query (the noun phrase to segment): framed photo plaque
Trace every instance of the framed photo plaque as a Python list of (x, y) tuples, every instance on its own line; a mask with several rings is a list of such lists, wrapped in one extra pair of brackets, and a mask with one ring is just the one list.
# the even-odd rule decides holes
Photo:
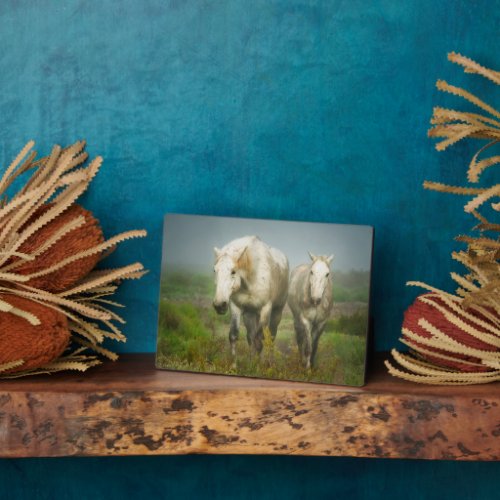
[(364, 384), (368, 332), (373, 229), (367, 226), (249, 219), (171, 214), (165, 216), (156, 364), (158, 368), (164, 369), (359, 386)]

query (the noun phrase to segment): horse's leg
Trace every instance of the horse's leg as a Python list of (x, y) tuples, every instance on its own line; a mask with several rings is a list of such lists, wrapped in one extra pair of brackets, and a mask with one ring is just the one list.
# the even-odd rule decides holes
[(312, 343), (311, 362), (311, 366), (314, 366), (315, 360), (316, 355), (320, 338), (323, 332), (325, 327), (326, 321), (320, 323), (314, 330), (312, 338)]
[(244, 322), (247, 334), (247, 341), (253, 355), (254, 351), (255, 338), (258, 326), (258, 318), (256, 313), (252, 311), (243, 311), (243, 322)]
[(284, 307), (285, 306), (281, 306), (279, 307), (273, 308), (271, 314), (269, 327), (271, 332), (272, 338), (274, 340), (277, 334), (278, 326), (281, 320)]
[(229, 333), (229, 338), (231, 353), (233, 360), (233, 365), (237, 364), (236, 363), (236, 346), (239, 334), (240, 322), (241, 316), (241, 312), (239, 308), (235, 304), (231, 302), (230, 306), (231, 310), (231, 321)]
[(259, 314), (259, 318), (257, 327), (253, 341), (253, 347), (256, 353), (260, 354), (263, 348), (264, 329), (270, 327), (270, 320), (272, 309), (272, 302), (268, 301), (262, 308)]
[(300, 319), (304, 330), (303, 342), (301, 351), (302, 359), (304, 365), (306, 369), (311, 369), (311, 360), (312, 344), (311, 333), (312, 327), (310, 321), (306, 319), (302, 314)]
[(305, 331), (304, 326), (300, 318), (294, 315), (294, 327), (299, 354), (302, 362), (303, 356), (303, 346), (305, 335)]

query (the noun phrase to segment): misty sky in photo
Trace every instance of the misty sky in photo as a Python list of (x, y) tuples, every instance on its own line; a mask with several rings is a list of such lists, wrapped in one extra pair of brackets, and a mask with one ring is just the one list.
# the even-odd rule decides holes
[(308, 251), (318, 255), (335, 255), (332, 270), (348, 271), (352, 269), (361, 270), (369, 270), (371, 265), (372, 239), (372, 228), (368, 226), (280, 221), (234, 218), (169, 214), (165, 217), (162, 268), (168, 270), (181, 269), (195, 272), (212, 273), (214, 261), (214, 246), (221, 248), (231, 240), (244, 236), (256, 235), (267, 244), (281, 250), (289, 259), (290, 269), (310, 261)]

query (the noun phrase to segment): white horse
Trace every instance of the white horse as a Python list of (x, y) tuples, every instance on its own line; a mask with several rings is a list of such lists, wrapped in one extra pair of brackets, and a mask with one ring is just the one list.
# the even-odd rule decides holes
[(229, 338), (232, 354), (235, 360), (236, 352), (236, 344), (239, 334), (240, 320), (242, 316), (247, 332), (247, 341), (253, 353), (261, 353), (263, 346), (264, 329), (268, 327), (274, 341), (287, 297), (289, 270), (288, 260), (282, 252), (267, 245), (255, 236), (246, 236), (232, 241), (225, 245), (222, 249), (214, 248), (216, 258), (214, 267), (216, 288), (213, 305), (218, 314), (225, 314), (231, 307), (231, 323), (229, 333)]
[(301, 358), (305, 367), (309, 369), (313, 366), (318, 346), (319, 340), (332, 309), (333, 303), (332, 279), (330, 266), (334, 256), (316, 256), (309, 253), (312, 263), (298, 266), (291, 273), (288, 301), (289, 306), (293, 314), (297, 342)]

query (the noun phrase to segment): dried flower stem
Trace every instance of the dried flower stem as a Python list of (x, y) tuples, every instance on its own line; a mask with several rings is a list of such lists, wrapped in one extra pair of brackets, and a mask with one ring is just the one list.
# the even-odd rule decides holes
[[(456, 239), (467, 244), (466, 251), (453, 252), (452, 257), (466, 267), (466, 274), (451, 273), (451, 277), (459, 286), (453, 295), (418, 282), (407, 283), (425, 288), (448, 307), (441, 307), (423, 296), (418, 299), (424, 302), (428, 302), (458, 329), (492, 347), (492, 350), (473, 349), (451, 338), (422, 318), (418, 325), (430, 334), (430, 338), (424, 338), (407, 329), (403, 329), (403, 334), (414, 343), (399, 339), (411, 348), (411, 354), (403, 354), (393, 350), (392, 357), (404, 370), (396, 368), (389, 361), (385, 362), (390, 374), (413, 382), (450, 385), (483, 383), (500, 380), (500, 237), (500, 224), (491, 223), (478, 210), (488, 205), (495, 211), (500, 211), (500, 184), (485, 188), (453, 186), (435, 182), (424, 181), (424, 188), (435, 191), (473, 197), (464, 205), (464, 211), (473, 215), (481, 223), (474, 228), (480, 232), (480, 237), (460, 236)], [(489, 168), (500, 163), (500, 154), (480, 159), (485, 152), (500, 142), (500, 112), (464, 89), (450, 85), (440, 79), (437, 83), (437, 89), (465, 99), (488, 114), (463, 112), (439, 107), (434, 108), (429, 136), (444, 139), (436, 144), (436, 150), (441, 151), (466, 138), (486, 139), (490, 141), (476, 153), (469, 164), (467, 178), (470, 183), (478, 183), (482, 173)], [(465, 373), (440, 366), (424, 361), (426, 355), (445, 360), (456, 360), (453, 354), (474, 356), (480, 360), (478, 368), (488, 367), (492, 370)], [(466, 73), (477, 73), (500, 86), (500, 72), (488, 69), (457, 53), (450, 53), (447, 58), (452, 62), (463, 66)], [(459, 359), (462, 364), (471, 364), (465, 360)], [(486, 236), (487, 231), (493, 236)]]
[[(65, 354), (51, 363), (35, 370), (20, 371), (12, 374), (1, 373), (23, 365), (22, 360), (0, 365), (0, 373), (0, 377), (16, 377), (38, 373), (51, 373), (63, 370), (84, 370), (101, 362), (94, 353), (114, 360), (118, 355), (100, 345), (107, 338), (122, 341), (127, 340), (115, 323), (122, 324), (126, 321), (109, 308), (122, 305), (105, 298), (113, 295), (120, 281), (126, 279), (138, 279), (146, 273), (141, 263), (136, 263), (118, 268), (93, 272), (70, 289), (59, 293), (53, 293), (25, 285), (33, 277), (44, 276), (86, 257), (114, 249), (118, 244), (129, 239), (147, 236), (143, 230), (127, 231), (89, 249), (70, 256), (50, 266), (30, 274), (17, 274), (16, 269), (28, 260), (36, 261), (37, 257), (48, 250), (64, 236), (85, 224), (84, 217), (76, 217), (62, 226), (39, 247), (28, 254), (19, 251), (23, 243), (70, 207), (87, 189), (102, 164), (102, 157), (97, 157), (85, 166), (89, 155), (84, 151), (85, 141), (80, 141), (64, 149), (56, 145), (49, 156), (36, 160), (36, 152), (32, 150), (35, 142), (30, 141), (20, 152), (6, 170), (0, 180), (0, 294), (5, 296), (10, 294), (28, 298), (64, 313), (68, 317), (73, 343)], [(39, 324), (38, 318), (30, 312), (17, 309), (0, 298), (0, 313), (10, 313), (24, 318), (33, 325)], [(22, 188), (9, 199), (6, 192), (20, 176), (32, 170), (31, 176)], [(50, 201), (50, 206), (37, 219), (33, 216)]]

